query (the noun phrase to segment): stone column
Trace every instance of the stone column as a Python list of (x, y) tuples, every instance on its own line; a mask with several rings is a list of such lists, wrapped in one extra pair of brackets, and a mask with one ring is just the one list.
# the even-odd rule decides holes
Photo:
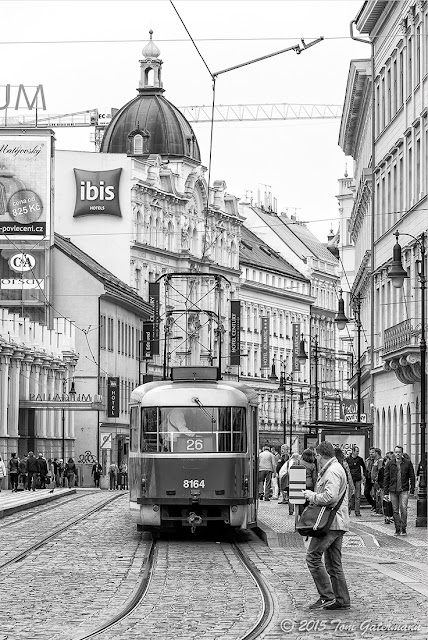
[[(55, 394), (55, 377), (57, 366), (53, 363), (47, 371), (46, 398), (53, 401)], [(46, 436), (50, 439), (54, 437), (55, 425), (55, 414), (56, 412), (52, 410), (48, 410), (46, 417)]]
[[(36, 400), (41, 398), (40, 379), (40, 372), (42, 363), (42, 359), (36, 354), (33, 360), (31, 368), (30, 381), (30, 395), (34, 395)], [(35, 410), (34, 421), (34, 434), (36, 438), (39, 437), (40, 431), (40, 410)]]
[(8, 410), (9, 396), (8, 392), (9, 384), (9, 372), (10, 358), (13, 353), (14, 349), (5, 344), (1, 346), (0, 359), (0, 437), (8, 435)]
[(18, 426), (20, 386), (20, 376), (21, 362), (24, 356), (23, 351), (17, 349), (12, 355), (9, 367), (10, 388), (9, 393), (9, 402), (10, 402), (8, 414), (8, 434), (16, 438), (18, 437)]

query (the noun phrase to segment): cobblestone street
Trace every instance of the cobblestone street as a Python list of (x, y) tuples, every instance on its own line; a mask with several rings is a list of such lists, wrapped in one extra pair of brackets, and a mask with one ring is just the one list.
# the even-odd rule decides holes
[[(425, 570), (426, 554), (426, 530), (414, 528), (415, 502), (410, 503), (409, 537), (397, 539), (379, 517), (363, 511), (362, 519), (352, 518), (352, 531), (342, 553), (352, 602), (352, 610), (341, 612), (309, 611), (307, 606), (318, 598), (306, 565), (304, 541), (294, 533), (294, 516), (288, 515), (288, 506), (260, 502), (259, 516), (264, 533), (268, 533), (269, 546), (254, 534), (241, 534), (238, 541), (267, 583), (274, 601), (274, 615), (268, 627), (260, 637), (269, 640), (289, 639), (294, 640), (342, 639), (395, 640), (407, 638), (427, 639), (426, 612), (428, 584)], [(7, 566), (3, 571), (3, 585), (0, 611), (2, 640), (78, 640), (118, 614), (133, 595), (141, 579), (144, 559), (150, 537), (139, 533), (130, 519), (127, 494), (117, 494), (117, 499), (79, 523), (64, 531), (19, 562)], [(207, 535), (206, 531), (191, 538), (187, 535), (175, 537), (162, 536), (158, 547), (153, 576), (143, 601), (126, 619), (96, 637), (114, 640), (122, 638), (240, 640), (260, 615), (261, 599), (255, 584), (226, 541)], [(49, 506), (44, 505), (0, 520), (1, 563), (60, 526), (114, 496), (110, 493), (78, 491), (75, 497), (67, 496)]]

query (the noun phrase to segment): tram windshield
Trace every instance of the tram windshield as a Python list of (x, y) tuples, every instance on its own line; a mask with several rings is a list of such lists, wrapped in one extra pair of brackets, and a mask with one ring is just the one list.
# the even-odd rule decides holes
[(154, 452), (212, 453), (235, 452), (246, 452), (247, 448), (246, 427), (246, 412), (244, 407), (207, 407), (200, 404), (196, 407), (150, 407), (141, 409), (141, 450)]

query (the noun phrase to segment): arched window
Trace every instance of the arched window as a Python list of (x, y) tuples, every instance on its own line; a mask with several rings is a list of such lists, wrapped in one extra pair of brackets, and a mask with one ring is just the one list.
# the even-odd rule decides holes
[(133, 153), (136, 155), (142, 155), (143, 153), (143, 136), (140, 134), (138, 134), (134, 136), (133, 141)]

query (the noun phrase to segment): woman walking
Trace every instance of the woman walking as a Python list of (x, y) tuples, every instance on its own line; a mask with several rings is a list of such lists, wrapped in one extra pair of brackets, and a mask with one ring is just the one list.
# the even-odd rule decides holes
[(77, 476), (77, 468), (75, 463), (72, 457), (71, 456), (65, 466), (64, 473), (64, 477), (66, 477), (68, 482), (68, 487), (69, 489), (74, 487), (75, 485), (75, 479)]

